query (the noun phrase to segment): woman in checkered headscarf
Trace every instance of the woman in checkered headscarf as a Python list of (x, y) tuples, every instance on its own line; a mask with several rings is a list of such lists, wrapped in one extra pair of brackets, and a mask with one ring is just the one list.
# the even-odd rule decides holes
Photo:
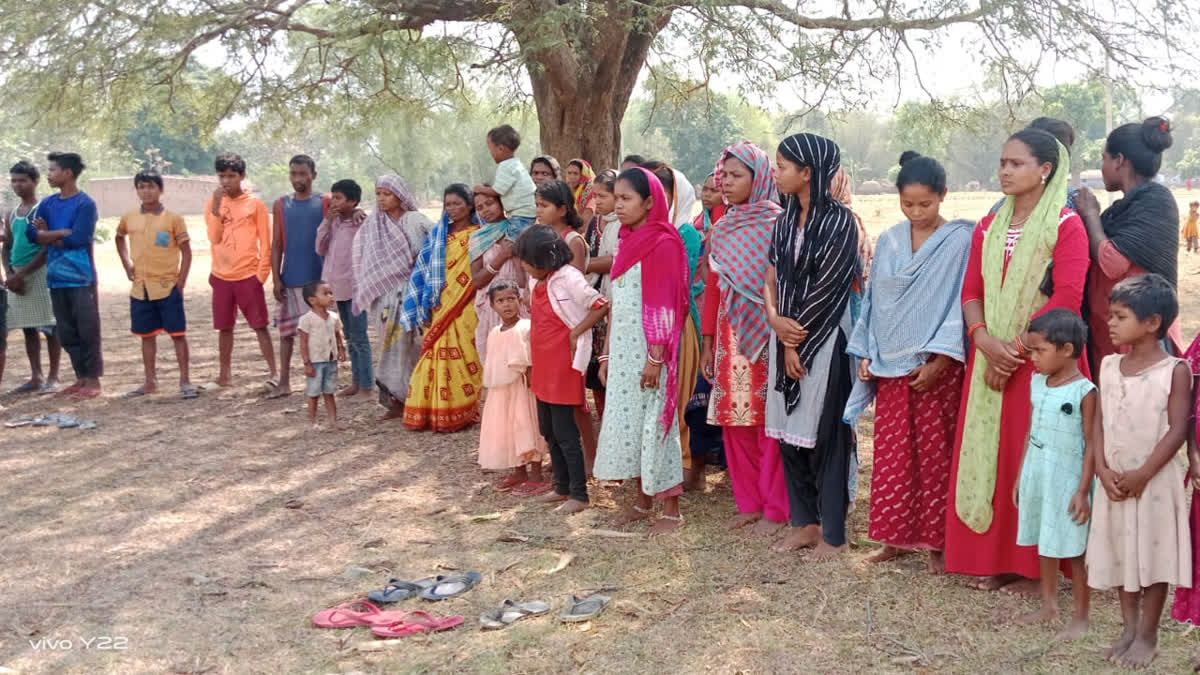
[(732, 529), (757, 522), (756, 530), (767, 535), (777, 530), (787, 518), (787, 497), (777, 443), (765, 435), (765, 410), (767, 391), (767, 345), (769, 332), (761, 294), (764, 285), (772, 228), (781, 209), (771, 163), (764, 150), (745, 140), (724, 150), (714, 176), (728, 206), (724, 215), (713, 227), (701, 330), (703, 337), (702, 372), (712, 386), (708, 417), (709, 424), (721, 426), (731, 483), (739, 515), (728, 523)]

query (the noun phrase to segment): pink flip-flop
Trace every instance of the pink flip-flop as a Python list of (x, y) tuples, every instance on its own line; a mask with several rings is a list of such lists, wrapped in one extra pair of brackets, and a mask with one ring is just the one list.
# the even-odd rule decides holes
[(371, 625), (377, 621), (394, 621), (401, 620), (406, 613), (401, 611), (383, 611), (377, 606), (367, 601), (356, 601), (339, 605), (333, 608), (322, 610), (315, 614), (312, 619), (314, 626), (321, 628), (346, 628)]
[(397, 621), (376, 623), (371, 624), (371, 632), (378, 637), (391, 638), (397, 638), (425, 632), (437, 632), (452, 629), (464, 623), (465, 618), (461, 616), (436, 617), (419, 609), (406, 613), (405, 617)]

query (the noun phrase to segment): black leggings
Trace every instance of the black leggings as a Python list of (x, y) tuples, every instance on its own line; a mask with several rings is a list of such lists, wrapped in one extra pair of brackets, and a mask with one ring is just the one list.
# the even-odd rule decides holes
[(575, 422), (575, 406), (546, 403), (538, 399), (537, 405), (539, 429), (547, 443), (552, 463), (556, 494), (566, 496), (581, 502), (588, 502), (586, 466), (579, 432)]

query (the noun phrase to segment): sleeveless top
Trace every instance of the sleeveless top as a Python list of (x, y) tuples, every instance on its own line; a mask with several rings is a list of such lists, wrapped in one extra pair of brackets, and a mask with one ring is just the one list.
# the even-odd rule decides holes
[(36, 216), (37, 206), (35, 204), (25, 216), (18, 216), (18, 207), (13, 209), (9, 219), (12, 242), (10, 265), (14, 268), (18, 268), (30, 263), (35, 256), (41, 251), (43, 247), (29, 241), (26, 232), (30, 219)]
[(316, 233), (324, 217), (324, 197), (320, 194), (315, 193), (307, 200), (296, 200), (293, 194), (281, 197), (274, 216), (278, 218), (282, 209), (283, 257), (280, 277), (285, 287), (294, 288), (302, 286), (310, 281), (321, 279), (323, 260), (315, 251)]

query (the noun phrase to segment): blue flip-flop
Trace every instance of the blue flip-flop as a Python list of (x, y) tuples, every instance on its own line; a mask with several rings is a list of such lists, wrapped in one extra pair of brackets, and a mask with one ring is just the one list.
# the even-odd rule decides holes
[(481, 573), (471, 571), (463, 574), (441, 577), (431, 586), (421, 591), (420, 596), (423, 600), (438, 601), (458, 596), (472, 589), (482, 581)]
[(367, 596), (370, 601), (379, 604), (388, 604), (402, 601), (419, 594), (440, 581), (442, 576), (425, 578), (412, 582), (394, 578), (390, 579), (383, 589), (370, 591)]

